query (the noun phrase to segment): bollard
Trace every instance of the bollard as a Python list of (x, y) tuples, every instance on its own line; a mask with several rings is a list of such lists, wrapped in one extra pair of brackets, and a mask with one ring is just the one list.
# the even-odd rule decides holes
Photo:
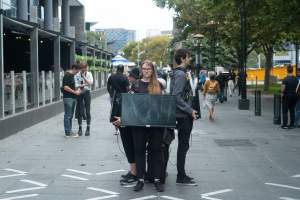
[(255, 90), (255, 116), (261, 116), (261, 91), (259, 90)]
[(281, 124), (281, 95), (279, 94), (274, 94), (274, 114), (273, 123), (279, 125)]
[(228, 84), (226, 80), (224, 91), (224, 95), (223, 93), (224, 96), (223, 101), (226, 102), (227, 102), (228, 91), (227, 93), (228, 89)]

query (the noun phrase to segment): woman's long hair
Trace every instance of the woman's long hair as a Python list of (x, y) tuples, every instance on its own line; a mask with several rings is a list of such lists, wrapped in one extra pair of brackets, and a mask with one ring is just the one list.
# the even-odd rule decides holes
[(161, 94), (161, 88), (159, 82), (157, 78), (156, 70), (154, 65), (150, 60), (146, 60), (142, 63), (141, 68), (144, 65), (150, 66), (152, 70), (152, 74), (150, 78), (150, 83), (149, 81), (148, 90), (149, 94)]

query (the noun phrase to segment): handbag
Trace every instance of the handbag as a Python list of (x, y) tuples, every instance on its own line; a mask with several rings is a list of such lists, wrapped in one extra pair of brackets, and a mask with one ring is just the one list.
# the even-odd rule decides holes
[(111, 105), (110, 118), (110, 122), (112, 122), (116, 121), (115, 117), (120, 117), (121, 115), (121, 94), (117, 94), (117, 93), (118, 92), (114, 91), (113, 97), (111, 101)]

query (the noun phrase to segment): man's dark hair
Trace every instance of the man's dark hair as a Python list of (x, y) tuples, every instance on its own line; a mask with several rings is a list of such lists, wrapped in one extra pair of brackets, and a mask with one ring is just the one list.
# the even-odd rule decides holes
[(80, 64), (72, 64), (70, 69), (80, 70), (81, 66), (80, 68)]
[(117, 68), (117, 73), (124, 73), (124, 66), (122, 65), (118, 65)]
[(177, 65), (183, 64), (182, 63), (181, 59), (185, 59), (186, 57), (191, 55), (192, 54), (188, 51), (190, 50), (184, 49), (179, 49), (175, 52), (174, 59)]
[(287, 68), (287, 72), (289, 73), (293, 73), (293, 69), (292, 65), (288, 65)]

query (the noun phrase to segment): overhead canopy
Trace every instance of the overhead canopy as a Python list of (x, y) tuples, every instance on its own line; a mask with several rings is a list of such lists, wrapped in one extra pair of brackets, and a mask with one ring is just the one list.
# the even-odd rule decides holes
[(131, 62), (125, 58), (120, 55), (115, 56), (112, 60), (112, 65), (115, 66), (121, 65), (128, 66), (135, 66), (135, 63)]

